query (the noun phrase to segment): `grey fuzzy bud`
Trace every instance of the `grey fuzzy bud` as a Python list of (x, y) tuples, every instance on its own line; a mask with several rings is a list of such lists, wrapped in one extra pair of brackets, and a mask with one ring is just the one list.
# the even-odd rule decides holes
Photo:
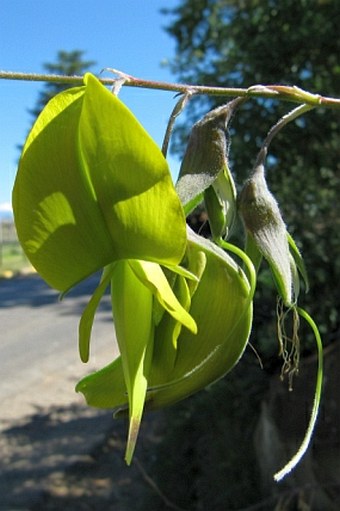
[(195, 197), (204, 192), (215, 180), (217, 176), (227, 165), (229, 145), (228, 124), (234, 111), (240, 103), (245, 100), (242, 98), (237, 98), (224, 105), (214, 109), (207, 114), (193, 126), (185, 154), (182, 162), (176, 187), (177, 192), (181, 200), (184, 205), (188, 203)]
[(246, 228), (249, 234), (254, 240), (257, 247), (269, 264), (274, 275), (281, 296), (285, 304), (291, 304), (292, 300), (292, 279), (291, 260), (286, 227), (281, 215), (277, 202), (269, 190), (265, 179), (264, 166), (261, 164), (257, 166), (252, 175), (246, 182), (239, 196), (239, 210)]

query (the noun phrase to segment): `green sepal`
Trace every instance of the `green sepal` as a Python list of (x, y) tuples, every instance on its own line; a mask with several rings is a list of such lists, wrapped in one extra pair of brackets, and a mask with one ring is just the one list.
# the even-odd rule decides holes
[(305, 291), (308, 292), (309, 288), (309, 281), (307, 271), (305, 266), (304, 261), (298, 248), (294, 240), (291, 235), (287, 232), (287, 235), (290, 251), (298, 270), (303, 280), (305, 287)]
[(224, 213), (223, 205), (221, 201), (217, 195), (213, 185), (212, 185), (206, 189), (204, 193), (204, 201), (209, 221), (209, 224), (213, 240), (220, 237), (224, 237), (226, 233), (226, 217)]
[[(183, 205), (184, 211), (186, 217), (191, 213), (192, 213), (197, 206), (203, 201), (204, 197), (204, 193), (200, 193), (191, 200), (190, 200), (185, 204)], [(190, 188), (190, 179), (188, 185)]]
[(217, 176), (215, 180), (211, 186), (204, 191), (204, 199), (209, 221), (212, 236), (214, 240), (221, 238), (227, 238), (231, 233), (236, 216), (236, 188), (233, 178), (227, 165), (226, 164), (222, 171)]
[(269, 264), (278, 292), (286, 306), (293, 303), (293, 287), (291, 265), (291, 260), (286, 227), (283, 220), (277, 203), (267, 186), (264, 173), (264, 168), (261, 163), (255, 169), (251, 176), (246, 182), (239, 196), (239, 209), (247, 231), (247, 235), (252, 237), (255, 244), (260, 252)]

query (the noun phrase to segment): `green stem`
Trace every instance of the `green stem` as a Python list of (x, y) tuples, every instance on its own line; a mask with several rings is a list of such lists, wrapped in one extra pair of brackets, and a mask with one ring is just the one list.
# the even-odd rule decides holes
[(268, 150), (269, 146), (273, 139), (279, 132), (282, 129), (288, 124), (300, 116), (313, 109), (315, 105), (305, 103), (300, 105), (280, 118), (278, 122), (270, 129), (262, 145), (261, 149), (258, 154), (256, 162), (254, 168), (255, 169), (260, 165), (264, 163)]
[[(317, 94), (313, 94), (293, 86), (267, 85), (255, 85), (247, 88), (220, 87), (186, 84), (172, 83), (160, 81), (147, 80), (134, 77), (117, 70), (110, 70), (122, 78), (123, 75), (126, 79), (124, 86), (161, 90), (185, 94), (189, 93), (197, 95), (223, 96), (232, 97), (244, 97), (267, 98), (298, 103), (302, 103), (314, 106), (320, 106), (333, 109), (340, 109), (340, 98), (334, 98), (321, 96)], [(75, 85), (83, 84), (83, 76), (76, 76), (34, 73), (28, 73), (0, 70), (0, 79), (13, 80), (62, 83), (66, 84)], [(115, 78), (100, 78), (100, 81), (105, 85), (113, 86), (116, 80)]]
[(224, 249), (233, 253), (242, 260), (245, 266), (246, 270), (246, 274), (248, 278), (250, 287), (249, 296), (249, 302), (251, 302), (254, 296), (255, 292), (257, 279), (256, 272), (255, 268), (251, 260), (243, 250), (236, 246), (226, 241), (221, 238), (218, 238), (213, 240), (217, 245)]
[(317, 379), (314, 398), (312, 411), (308, 427), (304, 438), (298, 451), (282, 469), (274, 475), (274, 480), (278, 482), (281, 480), (293, 470), (300, 461), (306, 452), (310, 443), (315, 426), (319, 410), (322, 391), (323, 375), (323, 350), (321, 337), (317, 326), (309, 314), (304, 309), (297, 307), (296, 309), (299, 315), (304, 318), (312, 329), (315, 337), (317, 347), (318, 355)]
[(180, 114), (182, 112), (191, 96), (190, 90), (185, 93), (185, 94), (180, 97), (175, 106), (170, 116), (165, 134), (162, 146), (162, 152), (165, 158), (167, 156), (167, 152), (171, 134), (173, 130), (173, 127), (176, 119)]

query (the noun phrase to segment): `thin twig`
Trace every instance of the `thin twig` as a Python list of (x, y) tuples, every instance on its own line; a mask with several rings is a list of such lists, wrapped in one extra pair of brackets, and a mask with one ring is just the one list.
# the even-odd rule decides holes
[[(189, 90), (196, 95), (225, 96), (230, 97), (247, 97), (276, 99), (282, 101), (288, 101), (302, 104), (303, 103), (314, 106), (319, 106), (334, 109), (340, 109), (340, 98), (325, 97), (318, 94), (313, 94), (294, 86), (268, 85), (255, 85), (248, 88), (221, 87), (173, 83), (141, 79), (127, 74), (117, 70), (112, 70), (118, 75), (124, 75), (127, 79), (124, 86), (161, 90), (186, 94)], [(83, 77), (76, 75), (73, 76), (50, 74), (28, 73), (0, 70), (0, 79), (13, 80), (47, 82), (63, 83), (73, 85), (79, 85), (83, 83)], [(98, 78), (105, 85), (114, 85), (115, 78)]]
[(271, 128), (266, 137), (263, 143), (256, 160), (254, 168), (256, 169), (259, 165), (264, 163), (268, 150), (270, 144), (275, 136), (289, 123), (298, 118), (298, 117), (315, 108), (315, 106), (308, 104), (302, 104), (297, 107), (279, 119), (279, 121)]
[(162, 146), (162, 152), (165, 158), (167, 156), (167, 152), (171, 134), (172, 133), (174, 124), (177, 117), (178, 117), (185, 107), (192, 94), (189, 90), (183, 95), (182, 95), (176, 104), (170, 116), (165, 134)]
[(147, 483), (158, 495), (169, 509), (173, 509), (175, 511), (188, 511), (184, 509), (180, 507), (179, 507), (168, 499), (160, 489), (154, 480), (149, 476), (140, 462), (135, 455), (134, 459), (134, 463), (144, 479)]

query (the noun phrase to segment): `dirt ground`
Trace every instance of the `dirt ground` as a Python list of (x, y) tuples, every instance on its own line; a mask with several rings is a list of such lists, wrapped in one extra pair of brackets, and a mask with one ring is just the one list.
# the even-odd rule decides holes
[[(147, 502), (157, 500), (164, 505), (164, 509), (180, 509), (161, 493), (148, 471), (154, 460), (153, 455), (155, 447), (161, 440), (161, 432), (163, 428), (162, 414), (149, 414), (144, 419), (135, 457), (131, 466), (127, 468), (124, 458), (127, 424), (124, 420), (113, 420), (111, 413), (93, 412), (74, 406), (41, 411), (21, 424), (12, 427), (2, 433), (0, 443), (2, 455), (2, 463), (0, 481), (0, 492), (4, 497), (0, 503), (0, 511), (90, 511), (122, 511), (147, 509)], [(80, 441), (87, 442), (92, 430), (93, 436), (89, 453), (84, 445), (83, 454), (74, 455), (75, 444)], [(93, 443), (93, 437), (97, 439), (97, 443)]]
[[(249, 374), (250, 381), (255, 381), (252, 373), (259, 370), (245, 357), (229, 377), (179, 404), (159, 412), (146, 414), (143, 420), (134, 460), (129, 468), (124, 461), (127, 424), (124, 420), (113, 420), (111, 411), (100, 411), (78, 405), (44, 408), (17, 424), (12, 424), (0, 434), (0, 511), (168, 511), (224, 511), (228, 510), (289, 511), (327, 511), (339, 509), (339, 407), (337, 403), (338, 373), (340, 350), (337, 345), (325, 356), (325, 374), (324, 399), (313, 442), (301, 463), (289, 477), (278, 485), (272, 480), (273, 470), (281, 467), (289, 452), (295, 453), (297, 441), (301, 442), (308, 418), (308, 408), (313, 392), (315, 368), (314, 358), (305, 361), (292, 393), (284, 389), (277, 377), (270, 379), (263, 373), (263, 382), (251, 386), (243, 374)], [(272, 435), (265, 434), (270, 424)], [(280, 459), (280, 450), (284, 456)]]

